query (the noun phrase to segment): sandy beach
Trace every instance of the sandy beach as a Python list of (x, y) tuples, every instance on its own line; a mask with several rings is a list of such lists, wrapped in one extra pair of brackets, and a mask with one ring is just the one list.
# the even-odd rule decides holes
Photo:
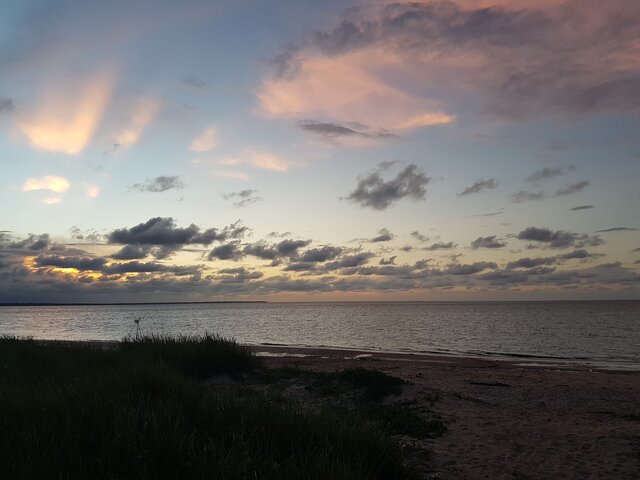
[(321, 371), (331, 371), (354, 367), (374, 368), (412, 382), (404, 390), (402, 397), (419, 402), (429, 402), (437, 398), (433, 409), (451, 420), (445, 436), (411, 446), (431, 450), (433, 454), (430, 469), (449, 479), (640, 479), (640, 372), (603, 370), (577, 366), (524, 366), (514, 362), (467, 358), (379, 353), (324, 349), (261, 346), (253, 347), (271, 367), (292, 366)]

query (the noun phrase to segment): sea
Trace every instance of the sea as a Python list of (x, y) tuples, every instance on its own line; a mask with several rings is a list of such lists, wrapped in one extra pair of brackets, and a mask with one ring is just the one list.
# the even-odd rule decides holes
[(419, 353), (517, 360), (525, 364), (549, 363), (591, 365), (608, 368), (640, 370), (640, 301), (499, 302), (388, 302), (302, 303), (206, 303), (30, 306), (0, 306), (0, 335), (63, 340), (119, 340), (127, 336), (151, 334), (185, 335), (211, 333), (234, 339), (248, 345), (284, 345), (300, 347), (323, 347), (370, 352)]

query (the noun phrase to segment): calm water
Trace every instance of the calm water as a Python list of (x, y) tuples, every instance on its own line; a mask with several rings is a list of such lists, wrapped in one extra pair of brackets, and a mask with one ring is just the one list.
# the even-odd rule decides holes
[(191, 334), (208, 332), (217, 333), (250, 344), (280, 344), (306, 346), (325, 346), (401, 352), (434, 352), (456, 354), (532, 356), (640, 365), (640, 301), (601, 302), (457, 303), (301, 303), (141, 305), (0, 307), (0, 334), (27, 336), (46, 339), (93, 340), (115, 340), (135, 332), (134, 319), (140, 318), (141, 333)]

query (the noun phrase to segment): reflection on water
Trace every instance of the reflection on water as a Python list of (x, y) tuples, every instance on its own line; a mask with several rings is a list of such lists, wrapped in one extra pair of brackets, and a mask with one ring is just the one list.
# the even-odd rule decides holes
[(549, 358), (611, 360), (640, 363), (640, 301), (608, 301), (604, 302), (458, 303), (316, 303), (196, 304), (0, 307), (0, 334), (30, 336), (35, 338), (81, 340), (116, 340), (135, 332), (134, 320), (139, 317), (142, 333), (185, 334), (209, 332), (235, 338), (243, 343), (322, 346), (403, 352), (433, 352), (457, 354), (498, 355), (502, 354)]

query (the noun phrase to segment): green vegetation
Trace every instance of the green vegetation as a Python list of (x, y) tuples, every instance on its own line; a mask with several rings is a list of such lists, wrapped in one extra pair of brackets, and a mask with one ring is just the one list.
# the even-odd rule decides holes
[[(300, 403), (271, 394), (242, 388), (218, 389), (209, 388), (196, 381), (212, 374), (241, 375), (259, 367), (258, 359), (236, 343), (209, 336), (174, 339), (158, 337), (124, 341), (118, 348), (104, 350), (85, 346), (73, 347), (6, 338), (0, 339), (0, 462), (3, 478), (46, 478), (67, 479), (106, 478), (343, 479), (386, 479), (415, 478), (402, 462), (399, 447), (387, 437), (376, 423), (362, 421), (362, 416), (325, 409), (303, 409)], [(366, 382), (361, 378), (373, 378), (375, 374), (349, 372), (340, 381)]]

